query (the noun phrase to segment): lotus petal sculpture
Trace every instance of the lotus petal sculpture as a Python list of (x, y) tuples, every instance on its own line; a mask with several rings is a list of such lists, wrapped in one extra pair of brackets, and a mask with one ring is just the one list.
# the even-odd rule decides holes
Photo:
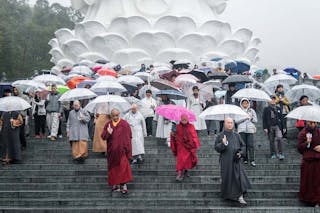
[(52, 48), (49, 54), (53, 55), (51, 60), (55, 65), (54, 70), (60, 70), (65, 66), (69, 67), (73, 64), (90, 61), (94, 62), (100, 59), (108, 60), (123, 66), (133, 66), (143, 62), (152, 63), (167, 63), (171, 60), (186, 59), (198, 64), (201, 60), (210, 60), (215, 57), (237, 60), (245, 60), (253, 64), (258, 61), (259, 45), (262, 41), (258, 38), (254, 38), (251, 30), (243, 28), (233, 32), (229, 24), (217, 20), (218, 15), (224, 11), (227, 5), (227, 0), (71, 0), (72, 6), (76, 9), (80, 10), (85, 17), (82, 23), (78, 23), (73, 30), (64, 28), (56, 31), (55, 36), (49, 43)]

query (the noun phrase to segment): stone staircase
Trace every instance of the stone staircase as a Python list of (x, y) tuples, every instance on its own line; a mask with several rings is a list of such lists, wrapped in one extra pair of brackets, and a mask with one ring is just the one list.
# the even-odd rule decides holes
[(248, 175), (253, 187), (248, 193), (246, 197), (249, 206), (241, 209), (237, 203), (229, 201), (225, 201), (220, 198), (220, 181), (219, 156), (213, 148), (214, 140), (212, 136), (200, 135), (201, 148), (198, 153), (199, 165), (190, 172), (191, 176), (180, 183), (175, 182), (175, 160), (169, 148), (163, 143), (152, 137), (146, 138), (145, 144), (146, 150), (145, 163), (141, 165), (132, 165), (134, 180), (129, 185), (129, 194), (112, 193), (106, 182), (107, 170), (107, 161), (102, 155), (89, 152), (89, 157), (85, 164), (73, 164), (71, 157), (71, 151), (69, 143), (64, 140), (53, 142), (30, 139), (28, 149), (23, 153), (24, 163), (0, 167), (0, 212), (220, 212), (295, 212), (299, 213), (320, 212), (320, 210), (311, 207), (307, 207), (298, 200), (300, 166), (300, 157), (295, 148), (295, 139), (289, 141), (286, 145), (286, 159), (282, 162), (276, 159), (269, 159), (269, 147), (267, 139), (261, 131), (256, 134), (256, 159), (257, 167), (245, 166)]

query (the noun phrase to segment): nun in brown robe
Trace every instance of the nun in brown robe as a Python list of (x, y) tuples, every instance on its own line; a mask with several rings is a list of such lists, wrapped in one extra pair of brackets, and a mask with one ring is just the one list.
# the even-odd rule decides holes
[(102, 139), (101, 136), (101, 135), (103, 132), (104, 127), (106, 123), (110, 121), (110, 117), (108, 113), (108, 106), (105, 104), (100, 104), (96, 107), (95, 120), (95, 127), (93, 143), (92, 152), (101, 153), (105, 153), (107, 150), (107, 144), (106, 140)]

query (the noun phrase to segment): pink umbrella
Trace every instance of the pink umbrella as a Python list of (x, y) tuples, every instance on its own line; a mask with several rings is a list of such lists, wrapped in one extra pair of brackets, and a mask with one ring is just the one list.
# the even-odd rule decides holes
[(166, 118), (167, 119), (175, 121), (180, 121), (182, 115), (187, 115), (189, 119), (190, 122), (192, 122), (196, 121), (196, 117), (194, 113), (184, 107), (176, 105), (172, 105), (171, 104), (167, 105), (162, 105), (158, 107), (156, 107), (156, 113)]

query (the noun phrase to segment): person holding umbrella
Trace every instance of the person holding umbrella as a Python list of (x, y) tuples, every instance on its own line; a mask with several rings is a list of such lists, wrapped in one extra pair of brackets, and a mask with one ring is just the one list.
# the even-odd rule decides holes
[(282, 116), (282, 127), (281, 131), (284, 139), (285, 137), (286, 139), (287, 131), (287, 120), (285, 117), (289, 112), (290, 111), (289, 104), (290, 106), (290, 102), (288, 99), (285, 95), (284, 93), (284, 89), (282, 84), (277, 85), (275, 92), (276, 102), (276, 103), (280, 108)]
[(182, 181), (184, 177), (189, 177), (188, 171), (196, 166), (198, 161), (196, 153), (200, 146), (200, 143), (198, 138), (197, 133), (193, 124), (189, 123), (189, 119), (187, 115), (182, 115), (180, 123), (176, 125), (176, 131), (171, 133), (171, 137), (170, 146), (173, 153), (176, 158), (176, 168), (177, 174), (176, 181)]
[(306, 121), (306, 127), (299, 133), (297, 149), (302, 155), (300, 186), (300, 190), (299, 195), (300, 200), (308, 203), (314, 206), (319, 207), (320, 201), (320, 183), (318, 179), (320, 175), (320, 130), (317, 125), (317, 122), (313, 121)]

